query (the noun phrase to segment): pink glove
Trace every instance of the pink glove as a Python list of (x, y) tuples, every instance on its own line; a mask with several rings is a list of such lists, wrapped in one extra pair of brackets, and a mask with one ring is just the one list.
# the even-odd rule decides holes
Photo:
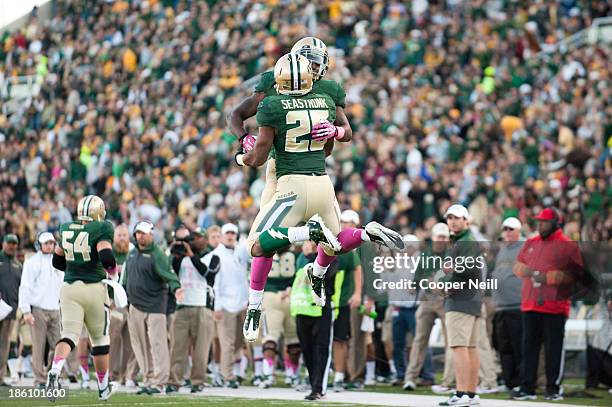
[(339, 139), (343, 138), (345, 133), (345, 128), (336, 126), (329, 122), (330, 121), (325, 120), (313, 126), (311, 133), (312, 139), (316, 141), (323, 141), (327, 140), (331, 138)]
[(246, 133), (241, 137), (240, 137), (239, 141), (245, 153), (250, 151), (254, 149), (255, 144), (256, 140), (255, 136), (252, 135), (248, 133)]

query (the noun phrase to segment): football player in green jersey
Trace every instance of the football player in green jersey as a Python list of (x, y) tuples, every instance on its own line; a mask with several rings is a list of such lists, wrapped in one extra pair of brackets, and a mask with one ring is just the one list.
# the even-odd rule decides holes
[[(259, 128), (259, 135), (254, 148), (247, 153), (242, 148), (235, 157), (236, 164), (256, 167), (264, 164), (273, 146), (275, 151), (278, 180), (274, 197), (263, 206), (254, 221), (248, 239), (249, 253), (253, 256), (248, 310), (243, 332), (247, 340), (254, 341), (258, 335), (264, 286), (271, 267), (273, 254), (295, 242), (312, 240), (319, 244), (317, 260), (309, 274), (316, 297), (321, 306), (325, 303), (323, 282), (325, 272), (337, 254), (344, 250), (349, 251), (359, 246), (362, 241), (377, 241), (393, 248), (403, 249), (403, 243), (399, 234), (372, 221), (363, 229), (346, 229), (340, 236), (339, 208), (335, 195), (334, 186), (325, 171), (325, 160), (324, 145), (344, 137), (343, 131), (330, 124), (335, 118), (335, 104), (329, 95), (312, 92), (313, 86), (312, 66), (309, 60), (298, 54), (290, 53), (280, 58), (275, 67), (276, 88), (279, 94), (265, 98), (258, 107), (257, 120)], [(306, 221), (306, 226), (296, 226)]]
[(113, 388), (108, 379), (110, 336), (109, 338), (110, 304), (106, 286), (101, 281), (107, 278), (107, 273), (112, 276), (117, 272), (116, 262), (112, 249), (114, 230), (112, 223), (104, 220), (106, 213), (103, 200), (95, 195), (88, 195), (79, 201), (77, 209), (77, 220), (60, 225), (60, 241), (55, 250), (52, 261), (54, 268), (65, 272), (63, 285), (60, 292), (61, 330), (61, 338), (56, 345), (53, 363), (47, 377), (47, 390), (51, 390), (48, 397), (51, 401), (55, 401), (53, 389), (59, 388), (59, 377), (66, 358), (78, 342), (84, 323), (90, 336), (95, 369), (97, 374), (99, 399), (106, 400), (112, 395)]
[[(320, 39), (313, 37), (305, 37), (295, 43), (290, 52), (305, 56), (312, 63), (314, 84), (313, 82), (312, 93), (326, 94), (333, 99), (335, 106), (335, 120), (328, 124), (329, 130), (337, 131), (343, 135), (338, 141), (350, 141), (352, 137), (352, 130), (344, 112), (345, 104), (345, 93), (343, 89), (336, 81), (323, 79), (328, 69), (329, 59), (326, 45)], [(233, 133), (239, 137), (241, 145), (247, 153), (255, 145), (255, 137), (245, 130), (244, 121), (256, 114), (259, 103), (267, 97), (278, 95), (275, 85), (274, 71), (270, 70), (261, 74), (260, 80), (255, 86), (253, 94), (242, 101), (228, 116), (228, 124)], [(266, 168), (266, 185), (262, 193), (260, 207), (264, 206), (272, 197), (276, 188), (277, 175), (276, 168), (275, 151), (272, 149)], [(325, 152), (328, 156), (333, 149), (333, 142), (325, 145)], [(314, 133), (320, 129), (313, 129)]]

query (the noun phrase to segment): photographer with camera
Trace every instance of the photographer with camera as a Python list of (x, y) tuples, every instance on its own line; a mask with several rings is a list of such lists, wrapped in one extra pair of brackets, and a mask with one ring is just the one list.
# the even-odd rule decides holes
[(179, 279), (184, 290), (184, 297), (181, 301), (177, 301), (176, 311), (172, 328), (175, 339), (171, 357), (171, 370), (170, 383), (167, 389), (167, 393), (176, 392), (182, 383), (189, 352), (189, 344), (193, 343), (191, 377), (191, 393), (200, 392), (204, 387), (209, 354), (213, 339), (214, 327), (213, 311), (214, 307), (214, 293), (212, 288), (220, 266), (220, 258), (216, 255), (212, 255), (208, 266), (201, 261), (207, 252), (208, 242), (205, 231), (200, 229), (190, 232), (186, 227), (182, 226), (174, 233), (174, 240), (170, 247), (172, 255), (172, 266)]

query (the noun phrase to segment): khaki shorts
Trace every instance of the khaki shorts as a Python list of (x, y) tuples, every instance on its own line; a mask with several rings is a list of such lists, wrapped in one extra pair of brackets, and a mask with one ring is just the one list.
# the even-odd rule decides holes
[(110, 303), (107, 292), (106, 285), (99, 283), (86, 284), (81, 281), (77, 281), (71, 284), (64, 282), (61, 288), (60, 293), (61, 331), (61, 337), (70, 339), (76, 345), (83, 334), (84, 325), (86, 327), (91, 339), (91, 343), (93, 347), (102, 346), (106, 346), (110, 344), (109, 328), (110, 326)]
[(248, 247), (250, 252), (260, 233), (273, 227), (293, 227), (304, 223), (315, 214), (319, 214), (328, 228), (336, 235), (340, 232), (340, 210), (335, 195), (333, 184), (327, 175), (320, 176), (302, 175), (285, 175), (278, 179), (275, 193), (272, 200), (262, 206), (252, 225), (248, 238)]
[(449, 347), (476, 347), (478, 336), (478, 318), (473, 315), (454, 311), (450, 311), (445, 313), (445, 322), (449, 343)]
[(265, 183), (265, 187), (262, 193), (260, 201), (260, 208), (263, 208), (268, 202), (272, 200), (277, 187), (276, 168), (276, 162), (274, 158), (270, 158), (267, 163), (266, 168)]
[(281, 299), (281, 292), (264, 292), (262, 308), (265, 322), (263, 326), (263, 336), (262, 343), (272, 341), (278, 344), (281, 337), (284, 337), (284, 343), (287, 345), (299, 343), (297, 336), (295, 321), (291, 316), (290, 307), (290, 298)]
[(16, 316), (16, 322), (13, 326), (9, 339), (10, 342), (18, 342), (24, 346), (32, 346), (32, 327), (26, 323), (23, 318), (23, 314), (20, 309), (17, 309)]

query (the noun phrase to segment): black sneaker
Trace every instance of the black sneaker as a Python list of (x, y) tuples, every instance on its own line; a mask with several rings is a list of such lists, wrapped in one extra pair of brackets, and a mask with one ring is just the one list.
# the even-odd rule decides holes
[(259, 326), (261, 314), (261, 310), (259, 309), (252, 308), (247, 310), (247, 312), (244, 323), (243, 328), (243, 334), (245, 338), (248, 342), (252, 342), (256, 341), (259, 336)]
[(226, 385), (225, 387), (233, 389), (237, 389), (239, 388), (239, 384), (238, 384), (237, 380), (229, 380)]
[(315, 303), (320, 306), (324, 306), (326, 301), (325, 288), (325, 282), (324, 277), (318, 277), (313, 274), (313, 263), (308, 263), (305, 268), (308, 279), (310, 283)]
[(190, 393), (198, 393), (202, 392), (205, 388), (206, 387), (202, 384), (198, 384), (200, 385), (192, 385), (191, 388)]
[(511, 399), (521, 401), (530, 401), (537, 400), (537, 396), (534, 394), (530, 394), (523, 391), (515, 391), (513, 390), (510, 397)]
[(174, 385), (168, 384), (166, 387), (165, 392), (166, 390), (166, 394), (176, 393), (180, 392), (179, 391), (178, 387)]
[(165, 392), (165, 388), (162, 386), (151, 386), (148, 390), (148, 394), (151, 395), (162, 395), (166, 394)]
[(551, 394), (553, 395), (549, 395), (545, 396), (545, 400), (550, 401), (560, 401), (564, 400), (563, 396), (562, 396), (559, 394)]
[(138, 395), (145, 395), (149, 394), (149, 388), (147, 387), (142, 387), (135, 393)]
[(341, 246), (337, 238), (332, 232), (324, 223), (321, 217), (317, 213), (310, 218), (306, 224), (309, 229), (309, 234), (310, 240), (314, 241), (315, 243), (319, 243), (335, 252), (339, 252), (341, 250)]
[(312, 401), (320, 400), (322, 399), (322, 395), (319, 393), (315, 392), (311, 392), (311, 393), (306, 396), (305, 395), (305, 400)]

